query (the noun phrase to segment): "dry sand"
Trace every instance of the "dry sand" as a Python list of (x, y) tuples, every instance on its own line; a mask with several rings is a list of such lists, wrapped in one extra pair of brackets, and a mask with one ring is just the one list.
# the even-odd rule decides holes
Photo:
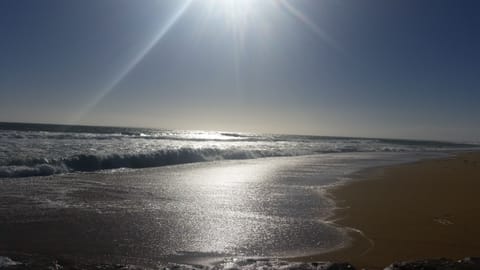
[(352, 231), (352, 246), (335, 252), (295, 259), (309, 260), (338, 260), (347, 261), (360, 268), (381, 269), (395, 261), (445, 257), (455, 259), (471, 256), (480, 256), (480, 153), (464, 153), (445, 159), (427, 160), (409, 164), (366, 170), (358, 175), (358, 180), (331, 190), (340, 207), (336, 214), (336, 224), (353, 228), (364, 233)]

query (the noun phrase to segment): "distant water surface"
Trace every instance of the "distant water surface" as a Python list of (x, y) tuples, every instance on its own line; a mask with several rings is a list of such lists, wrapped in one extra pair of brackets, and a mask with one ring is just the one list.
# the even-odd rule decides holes
[(443, 142), (333, 137), (258, 134), (223, 132), (167, 130), (153, 129), (56, 125), (9, 123), (0, 123), (0, 177), (19, 177), (48, 175), (71, 172), (94, 171), (121, 168), (142, 168), (204, 161), (259, 158), (264, 157), (309, 155), (323, 153), (368, 152), (424, 152), (456, 150), (474, 147), (473, 145)]

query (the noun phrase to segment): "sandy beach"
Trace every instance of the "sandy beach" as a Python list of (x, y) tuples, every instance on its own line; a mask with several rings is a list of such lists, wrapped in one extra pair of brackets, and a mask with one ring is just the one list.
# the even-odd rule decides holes
[(478, 194), (480, 187), (480, 153), (462, 153), (450, 158), (428, 160), (407, 164), (365, 170), (355, 175), (356, 181), (338, 187), (332, 190), (332, 195), (337, 200), (339, 208), (336, 213), (335, 223), (352, 228), (351, 236), (353, 241), (351, 246), (338, 251), (326, 254), (301, 258), (306, 261), (317, 260), (340, 260), (350, 262), (359, 268), (380, 269), (395, 261), (445, 257), (453, 259), (480, 255), (480, 216), (479, 212), (480, 198)]

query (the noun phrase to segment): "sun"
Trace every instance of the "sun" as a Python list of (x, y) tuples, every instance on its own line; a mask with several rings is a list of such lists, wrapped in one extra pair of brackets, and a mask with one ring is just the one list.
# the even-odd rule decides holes
[(231, 24), (241, 24), (245, 23), (253, 18), (255, 11), (259, 8), (258, 0), (208, 0), (209, 9), (222, 16), (223, 16), (226, 21)]

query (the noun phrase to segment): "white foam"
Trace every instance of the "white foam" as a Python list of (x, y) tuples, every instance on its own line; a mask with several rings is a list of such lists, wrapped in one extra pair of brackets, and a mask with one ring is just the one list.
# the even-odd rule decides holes
[(370, 152), (407, 152), (442, 151), (462, 148), (466, 150), (465, 145), (448, 143), (395, 140), (324, 137), (281, 135), (269, 135), (192, 131), (159, 131), (131, 130), (123, 132), (103, 132), (102, 128), (98, 128), (100, 133), (83, 132), (34, 131), (0, 130), (0, 177), (18, 177), (47, 175), (78, 171), (94, 171), (106, 169), (127, 168), (140, 168), (196, 162), (230, 159), (249, 159), (266, 157), (307, 155), (323, 153)]
[(22, 264), (19, 262), (13, 261), (13, 260), (7, 257), (1, 256), (0, 257), (0, 268), (12, 266)]

